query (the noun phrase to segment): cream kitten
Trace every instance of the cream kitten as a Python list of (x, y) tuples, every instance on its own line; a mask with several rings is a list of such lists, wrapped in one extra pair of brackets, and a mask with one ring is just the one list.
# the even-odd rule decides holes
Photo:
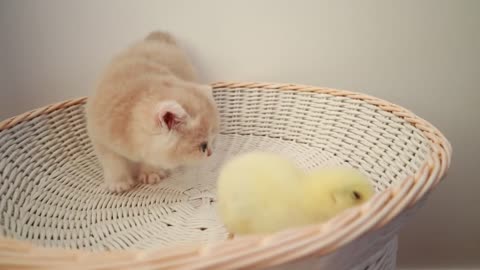
[(164, 32), (153, 32), (114, 58), (108, 66), (100, 81), (94, 94), (88, 99), (86, 112), (88, 132), (103, 168), (105, 183), (108, 189), (115, 192), (120, 192), (130, 189), (137, 181), (150, 184), (155, 183), (168, 176), (169, 170), (203, 159), (212, 154), (212, 142), (219, 129), (219, 117), (210, 86), (199, 84), (193, 67), (186, 55), (179, 47), (173, 37)]

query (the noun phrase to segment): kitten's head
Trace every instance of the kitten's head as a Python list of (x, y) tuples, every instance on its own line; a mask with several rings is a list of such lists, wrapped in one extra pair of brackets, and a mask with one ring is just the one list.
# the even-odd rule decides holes
[(175, 167), (186, 164), (193, 163), (203, 160), (213, 154), (213, 142), (219, 130), (219, 118), (216, 106), (211, 93), (211, 89), (207, 86), (197, 86), (197, 96), (194, 92), (189, 98), (183, 98), (181, 102), (177, 100), (171, 99), (163, 100), (157, 103), (155, 107), (154, 117), (156, 128), (160, 131), (153, 138), (151, 153), (157, 154), (159, 158), (158, 162), (158, 166)]

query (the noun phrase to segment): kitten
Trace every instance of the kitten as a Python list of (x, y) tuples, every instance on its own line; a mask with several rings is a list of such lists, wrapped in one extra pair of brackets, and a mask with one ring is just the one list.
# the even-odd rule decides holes
[(152, 32), (144, 39), (136, 43), (115, 57), (107, 67), (93, 95), (88, 99), (86, 109), (87, 129), (97, 156), (102, 166), (105, 183), (109, 191), (120, 192), (128, 190), (137, 182), (153, 184), (168, 176), (170, 170), (182, 165), (186, 165), (204, 159), (212, 154), (212, 141), (218, 132), (219, 126), (219, 116), (210, 86), (199, 84), (193, 67), (185, 54), (171, 35), (163, 32)]

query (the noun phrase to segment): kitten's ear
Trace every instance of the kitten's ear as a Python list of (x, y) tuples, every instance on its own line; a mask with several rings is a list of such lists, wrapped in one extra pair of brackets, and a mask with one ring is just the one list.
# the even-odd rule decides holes
[(182, 106), (175, 101), (163, 101), (158, 104), (156, 115), (156, 119), (158, 124), (162, 127), (166, 127), (170, 130), (174, 129), (185, 123), (187, 119), (188, 115)]

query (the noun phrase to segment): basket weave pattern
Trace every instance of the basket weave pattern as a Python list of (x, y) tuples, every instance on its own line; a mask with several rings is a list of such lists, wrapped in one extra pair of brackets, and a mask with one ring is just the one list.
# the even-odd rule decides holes
[[(40, 266), (50, 269), (78, 266), (82, 269), (98, 269), (107, 266), (117, 269), (144, 267), (148, 269), (222, 269), (272, 267), (307, 262), (332, 269), (394, 269), (396, 248), (396, 233), (426, 197), (427, 193), (442, 179), (450, 164), (451, 146), (444, 136), (429, 123), (400, 107), (376, 98), (352, 92), (300, 85), (257, 83), (215, 83), (213, 92), (221, 114), (222, 127), (213, 156), (202, 166), (178, 170), (170, 178), (157, 185), (141, 185), (125, 195), (110, 194), (102, 188), (101, 169), (94, 155), (85, 130), (84, 111), (85, 98), (55, 104), (0, 122), (0, 234), (5, 237), (0, 243), (0, 268), (16, 266)], [(225, 241), (227, 234), (215, 212), (215, 182), (220, 167), (225, 160), (239, 153), (259, 149), (275, 152), (291, 157), (303, 169), (332, 164), (342, 164), (357, 168), (370, 176), (377, 190), (376, 196), (363, 206), (349, 210), (324, 224), (289, 230), (272, 235), (243, 237)], [(353, 250), (363, 250), (356, 256), (351, 255)]]

